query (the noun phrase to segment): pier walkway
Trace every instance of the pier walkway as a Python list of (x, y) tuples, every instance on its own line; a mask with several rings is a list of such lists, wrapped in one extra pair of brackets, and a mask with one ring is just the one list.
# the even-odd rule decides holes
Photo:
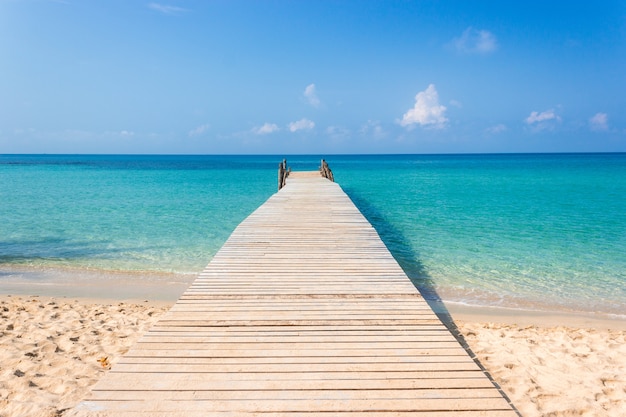
[(240, 224), (211, 262), (168, 313), (95, 385), (89, 397), (68, 414), (74, 416), (298, 416), (435, 416), (439, 417), (516, 416), (516, 412), (430, 309), (371, 226), (338, 185), (318, 175), (292, 172), (285, 186)]

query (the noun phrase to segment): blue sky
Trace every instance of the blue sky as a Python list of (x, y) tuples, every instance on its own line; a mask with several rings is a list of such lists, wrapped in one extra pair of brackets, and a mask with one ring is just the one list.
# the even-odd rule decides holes
[(0, 153), (164, 153), (168, 154), (425, 153), (626, 151), (626, 1), (439, 1), (299, 0), (295, 1), (185, 0), (136, 1), (132, 0), (0, 0)]

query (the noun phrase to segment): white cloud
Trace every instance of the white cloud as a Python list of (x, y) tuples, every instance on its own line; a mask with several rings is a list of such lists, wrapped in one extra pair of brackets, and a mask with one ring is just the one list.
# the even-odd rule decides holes
[(423, 126), (435, 128), (439, 129), (444, 128), (448, 120), (445, 116), (446, 107), (439, 104), (439, 98), (436, 90), (434, 84), (430, 84), (426, 90), (418, 93), (415, 97), (416, 102), (413, 108), (409, 109), (403, 116), (399, 123), (401, 126), (411, 128), (416, 124)]
[(609, 129), (608, 124), (608, 115), (605, 113), (598, 113), (589, 119), (589, 125), (591, 130), (598, 131), (606, 131)]
[(492, 134), (499, 134), (504, 132), (508, 130), (507, 126), (503, 124), (499, 124), (490, 127), (486, 129), (486, 132)]
[(134, 136), (134, 132), (132, 131), (123, 130), (119, 133), (120, 135), (121, 136)]
[(189, 11), (188, 10), (180, 7), (160, 4), (158, 3), (151, 3), (147, 6), (151, 9), (159, 12), (165, 14), (172, 15), (179, 14), (185, 12)]
[(329, 126), (326, 130), (326, 134), (332, 139), (337, 141), (342, 140), (348, 139), (351, 135), (351, 131), (348, 129), (338, 126)]
[(533, 124), (541, 122), (553, 120), (560, 121), (560, 117), (556, 115), (553, 109), (549, 109), (551, 110), (544, 111), (540, 113), (536, 111), (532, 111), (531, 113), (525, 120), (527, 124)]
[(496, 37), (490, 32), (486, 30), (479, 30), (469, 27), (462, 33), (460, 37), (453, 39), (453, 44), (458, 52), (468, 54), (487, 54), (495, 51), (498, 46)]
[(561, 123), (561, 117), (557, 115), (553, 109), (550, 109), (542, 112), (532, 111), (529, 116), (524, 121), (531, 127), (532, 131), (537, 132), (547, 130), (554, 130), (556, 123)]
[(304, 95), (308, 102), (314, 107), (319, 107), (321, 103), (317, 95), (315, 87), (315, 84), (310, 84), (305, 88)]
[(277, 131), (281, 129), (275, 124), (271, 123), (264, 123), (262, 126), (253, 128), (252, 130), (254, 134), (262, 135), (269, 134)]
[(387, 136), (387, 134), (381, 125), (379, 121), (368, 120), (365, 124), (361, 127), (360, 132), (363, 136), (369, 136), (375, 139), (381, 139)]
[(314, 128), (316, 124), (312, 121), (305, 118), (301, 119), (301, 120), (294, 122), (288, 124), (288, 128), (291, 132), (295, 132), (301, 130), (309, 130)]
[(188, 136), (191, 137), (197, 136), (201, 135), (205, 133), (209, 130), (210, 126), (209, 124), (204, 124), (200, 126), (199, 126), (192, 130), (188, 132)]

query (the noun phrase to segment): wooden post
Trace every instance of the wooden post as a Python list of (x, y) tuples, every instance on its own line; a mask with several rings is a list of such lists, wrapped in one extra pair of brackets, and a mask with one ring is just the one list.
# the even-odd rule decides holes
[(278, 190), (280, 190), (282, 188), (283, 184), (284, 171), (283, 162), (279, 163), (278, 172)]
[(332, 182), (334, 182), (334, 177), (330, 168), (326, 161), (323, 158), (321, 161), (320, 172), (323, 177), (328, 179)]
[(290, 168), (287, 168), (287, 164), (286, 159), (282, 159), (284, 160), (280, 163), (279, 162), (278, 177), (278, 191), (286, 185), (286, 180), (291, 170)]

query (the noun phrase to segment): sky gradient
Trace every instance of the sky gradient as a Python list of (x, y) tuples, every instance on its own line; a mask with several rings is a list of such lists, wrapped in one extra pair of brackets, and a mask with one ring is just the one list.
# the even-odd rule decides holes
[(146, 1), (124, 0), (0, 0), (0, 153), (278, 154), (552, 152), (626, 152), (626, 1), (585, 2), (581, 1), (440, 1), (298, 0), (288, 1), (196, 0)]

